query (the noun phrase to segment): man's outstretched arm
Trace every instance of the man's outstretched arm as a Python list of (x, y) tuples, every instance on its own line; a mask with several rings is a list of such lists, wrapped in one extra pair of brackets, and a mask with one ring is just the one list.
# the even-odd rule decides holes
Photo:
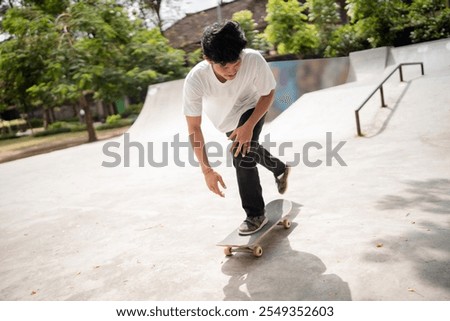
[(201, 116), (192, 117), (190, 116), (186, 116), (188, 126), (188, 130), (190, 141), (197, 159), (199, 161), (201, 169), (204, 175), (206, 184), (211, 191), (219, 196), (224, 197), (224, 193), (220, 189), (218, 185), (220, 183), (224, 189), (226, 187), (221, 176), (211, 168), (206, 151), (204, 137), (201, 128)]

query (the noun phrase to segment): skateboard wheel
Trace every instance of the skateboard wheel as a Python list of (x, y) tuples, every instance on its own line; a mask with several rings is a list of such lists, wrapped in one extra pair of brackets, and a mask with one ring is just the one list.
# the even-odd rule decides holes
[(291, 221), (288, 219), (284, 219), (282, 223), (285, 229), (289, 229), (291, 226)]
[(231, 256), (232, 254), (232, 248), (230, 247), (225, 247), (224, 250), (224, 254), (227, 256)]
[(258, 245), (259, 246), (255, 246), (253, 250), (253, 255), (257, 257), (261, 257), (263, 253), (263, 251), (262, 247)]

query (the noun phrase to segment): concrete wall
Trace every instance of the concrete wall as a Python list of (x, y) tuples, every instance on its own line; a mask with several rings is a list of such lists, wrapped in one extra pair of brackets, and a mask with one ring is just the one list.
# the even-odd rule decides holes
[(275, 99), (272, 107), (267, 117), (267, 121), (271, 121), (288, 108), (305, 93), (331, 87), (345, 83), (348, 75), (350, 64), (348, 57), (321, 59), (300, 60), (268, 62), (275, 76), (277, 83)]

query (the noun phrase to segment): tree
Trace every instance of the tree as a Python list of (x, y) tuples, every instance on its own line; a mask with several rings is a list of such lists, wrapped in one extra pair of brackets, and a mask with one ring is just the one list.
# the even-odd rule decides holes
[(16, 7), (8, 10), (2, 22), (3, 30), (12, 36), (8, 39), (0, 43), (0, 84), (0, 104), (7, 106), (15, 106), (23, 113), (28, 113), (34, 105), (40, 105), (40, 102), (48, 101), (48, 92), (45, 96), (38, 97), (27, 90), (34, 85), (42, 81), (45, 77), (46, 63), (51, 51), (55, 46), (56, 41), (58, 34), (52, 25), (52, 17), (38, 9), (30, 7), (20, 8)]
[(186, 71), (183, 51), (172, 49), (157, 28), (148, 31), (140, 20), (131, 21), (125, 8), (112, 0), (86, 1), (72, 1), (66, 9), (55, 17), (52, 13), (60, 10), (49, 10), (52, 14), (44, 12), (34, 3), (24, 7), (17, 6), (8, 10), (2, 23), (4, 30), (10, 34), (10, 38), (0, 43), (0, 106), (15, 106), (26, 111), (35, 106), (50, 110), (65, 103), (75, 104), (84, 111), (90, 141), (97, 140), (93, 124), (93, 117), (88, 106), (91, 100), (109, 107), (118, 99), (126, 95), (139, 99), (150, 84), (184, 77)]
[(417, 42), (426, 41), (450, 37), (450, 10), (448, 2), (443, 0), (415, 0), (411, 5), (409, 15), (408, 15), (411, 27), (411, 31), (410, 35), (412, 42)]
[(356, 0), (347, 0), (347, 12), (350, 19), (349, 24), (338, 27), (332, 34), (328, 46), (325, 51), (325, 56), (342, 56), (347, 55), (353, 51), (384, 46), (396, 46), (411, 43), (409, 36), (410, 32), (408, 14), (409, 8), (408, 1), (396, 0), (376, 0), (372, 1)]
[(253, 18), (253, 13), (249, 10), (243, 10), (241, 11), (235, 12), (232, 16), (232, 20), (233, 20), (239, 23), (242, 30), (243, 30), (248, 43), (248, 47), (253, 47), (253, 44), (257, 33), (255, 20)]
[(144, 21), (148, 29), (156, 27), (160, 30), (161, 34), (164, 34), (164, 30), (168, 23), (172, 21), (167, 21), (162, 17), (163, 9), (170, 10), (172, 14), (174, 13), (178, 13), (180, 9), (180, 0), (124, 0), (122, 1), (127, 7), (135, 8), (133, 11), (136, 16)]
[(313, 55), (318, 45), (319, 40), (316, 33), (316, 29), (314, 25), (308, 23), (308, 17), (304, 13), (306, 7), (301, 5), (297, 0), (269, 0), (267, 6), (267, 13), (266, 20), (268, 23), (265, 33), (266, 38), (277, 50), (281, 54), (289, 54), (287, 53), (301, 54), (304, 56)]
[(306, 6), (308, 9), (308, 19), (311, 23), (315, 25), (317, 31), (318, 43), (319, 41), (318, 54), (322, 56), (325, 50), (332, 36), (333, 31), (337, 29), (338, 25), (340, 22), (339, 10), (339, 6), (335, 0), (306, 0)]
[(99, 102), (110, 103), (123, 95), (122, 85), (126, 80), (121, 67), (125, 59), (124, 52), (129, 42), (129, 38), (136, 26), (129, 19), (124, 9), (113, 1), (103, 0), (101, 1), (87, 1), (75, 3), (65, 12), (58, 17), (57, 25), (61, 32), (61, 39), (58, 49), (58, 55), (61, 60), (68, 58), (65, 62), (65, 73), (70, 81), (65, 88), (65, 92), (70, 92), (72, 97), (76, 91), (79, 105), (85, 112), (86, 122), (90, 141), (95, 141), (96, 137), (90, 109), (88, 105), (89, 98)]
[(347, 24), (342, 26), (341, 26), (334, 31), (333, 32), (324, 53), (324, 57), (331, 57), (348, 56), (351, 52), (356, 51), (367, 49), (371, 47), (365, 36), (361, 34), (354, 24)]
[(33, 5), (40, 9), (41, 11), (52, 16), (56, 16), (61, 13), (65, 11), (66, 9), (70, 4), (70, 0), (22, 0), (23, 7), (24, 6), (33, 6)]
[(270, 49), (269, 45), (263, 34), (259, 32), (256, 28), (257, 24), (253, 18), (253, 13), (249, 10), (244, 10), (236, 12), (232, 15), (232, 20), (237, 21), (240, 25), (245, 34), (247, 41), (247, 46), (257, 50), (266, 51)]
[(187, 69), (184, 65), (184, 51), (174, 49), (170, 46), (167, 39), (163, 37), (157, 28), (149, 29), (141, 29), (135, 32), (131, 39), (129, 44), (125, 49), (125, 55), (126, 59), (123, 65), (124, 73), (126, 76), (125, 89), (128, 96), (133, 97), (138, 100), (145, 94), (149, 84), (157, 83), (170, 80), (182, 78), (187, 73)]
[(371, 1), (359, 0), (347, 0), (348, 15), (351, 19), (351, 24), (354, 24), (357, 31), (362, 37), (366, 38), (372, 47), (391, 46), (395, 44), (399, 35), (402, 30), (402, 26), (405, 26), (408, 22), (408, 4), (400, 0), (375, 0)]

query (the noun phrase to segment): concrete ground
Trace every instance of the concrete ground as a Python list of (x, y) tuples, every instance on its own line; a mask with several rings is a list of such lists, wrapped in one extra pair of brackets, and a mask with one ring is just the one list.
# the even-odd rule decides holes
[[(1, 164), (0, 211), (0, 300), (350, 300), (450, 300), (450, 294), (450, 112), (450, 42), (446, 40), (386, 53), (389, 62), (399, 56), (404, 60), (422, 58), (429, 61), (425, 76), (417, 75), (414, 66), (407, 70), (404, 84), (393, 77), (385, 86), (388, 108), (380, 109), (378, 94), (364, 107), (363, 126), (366, 137), (356, 137), (353, 111), (369, 90), (392, 65), (381, 66), (382, 70), (371, 70), (373, 77), (358, 78), (356, 69), (355, 82), (306, 95), (265, 128), (263, 135), (270, 133), (275, 155), (281, 154), (280, 143), (287, 142), (281, 159), (298, 165), (293, 168), (289, 189), (283, 197), (294, 202), (293, 225), (290, 230), (276, 229), (262, 243), (264, 254), (260, 259), (243, 253), (228, 258), (215, 245), (243, 220), (233, 168), (227, 165), (226, 157), (213, 157), (228, 187), (224, 199), (212, 195), (204, 185), (200, 169), (190, 165), (184, 125), (179, 103), (180, 82), (166, 83), (150, 90), (145, 109), (126, 137), (106, 142), (99, 142)], [(266, 201), (279, 198), (272, 176), (262, 169), (260, 173)], [(211, 152), (225, 150), (228, 143), (224, 137), (213, 132), (206, 120), (205, 136), (214, 143)], [(344, 144), (338, 152), (342, 162), (330, 158), (332, 166), (326, 166), (327, 156), (340, 142)], [(429, 60), (429, 48), (437, 47), (444, 59)], [(147, 161), (162, 162), (167, 154), (167, 166), (148, 165)], [(129, 167), (124, 167), (129, 146), (131, 156)], [(372, 50), (361, 55), (370, 64)], [(307, 163), (323, 160), (319, 167), (308, 167)], [(326, 148), (327, 131), (332, 133), (332, 140)], [(110, 167), (120, 156), (120, 165)], [(177, 132), (182, 145), (175, 143)], [(315, 147), (307, 149), (313, 141)]]

